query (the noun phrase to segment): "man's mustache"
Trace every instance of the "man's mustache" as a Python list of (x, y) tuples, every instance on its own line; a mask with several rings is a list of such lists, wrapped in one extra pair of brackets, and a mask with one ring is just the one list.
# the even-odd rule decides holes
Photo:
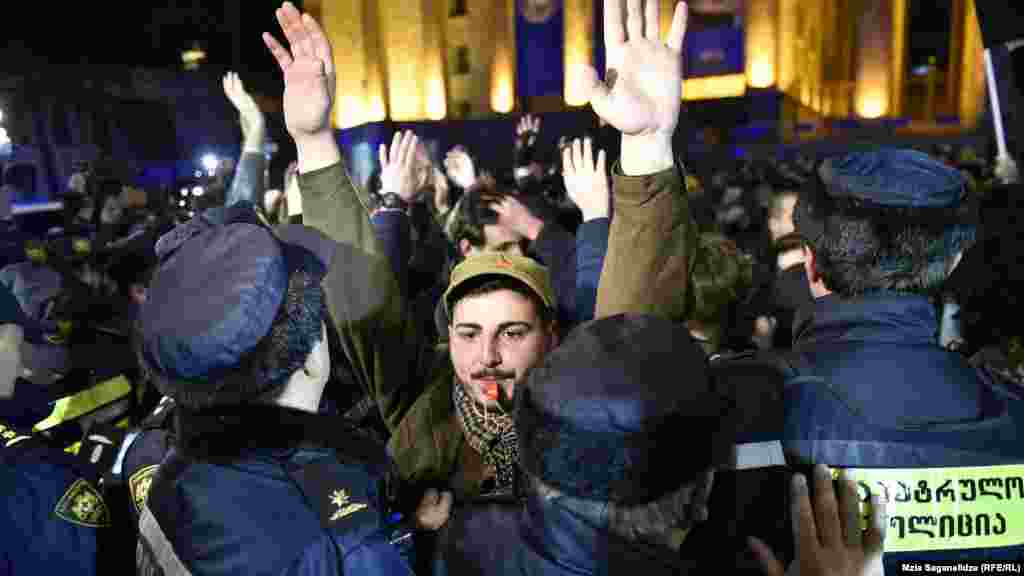
[(474, 379), (511, 379), (515, 377), (514, 372), (510, 372), (490, 370), (484, 370), (478, 372), (472, 373), (471, 376)]

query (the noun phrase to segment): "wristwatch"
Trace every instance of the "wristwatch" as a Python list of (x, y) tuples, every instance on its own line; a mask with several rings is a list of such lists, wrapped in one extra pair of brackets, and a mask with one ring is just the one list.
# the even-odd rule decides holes
[(382, 201), (381, 206), (386, 209), (395, 210), (407, 211), (410, 205), (396, 193), (386, 193), (382, 195)]

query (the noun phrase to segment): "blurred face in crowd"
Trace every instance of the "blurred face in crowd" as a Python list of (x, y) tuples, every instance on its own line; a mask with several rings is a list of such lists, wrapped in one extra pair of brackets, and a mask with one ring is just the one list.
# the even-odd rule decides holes
[(424, 144), (421, 142), (417, 145), (416, 154), (416, 167), (417, 189), (422, 189), (432, 184), (432, 180), (434, 168), (428, 152)]
[(778, 198), (773, 199), (769, 220), (769, 228), (773, 241), (776, 241), (783, 236), (794, 232), (795, 228), (793, 217), (794, 209), (798, 198), (796, 194), (786, 194)]
[(455, 303), (451, 329), (450, 354), (458, 379), (477, 403), (488, 408), (497, 408), (498, 401), (488, 396), (487, 390), (497, 385), (505, 399), (513, 399), (516, 387), (522, 385), (529, 370), (536, 366), (557, 343), (553, 325), (545, 326), (534, 302), (527, 297), (512, 290), (504, 289), (478, 295), (467, 295)]
[(468, 240), (463, 239), (460, 248), (463, 255), (467, 257), (484, 253), (503, 253), (524, 256), (523, 245), (525, 239), (522, 235), (506, 226), (497, 224), (483, 226), (485, 242), (483, 246), (472, 246)]
[(13, 396), (15, 382), (22, 370), (21, 346), (23, 339), (23, 332), (21, 327), (15, 324), (2, 324), (0, 328), (0, 399), (7, 399)]

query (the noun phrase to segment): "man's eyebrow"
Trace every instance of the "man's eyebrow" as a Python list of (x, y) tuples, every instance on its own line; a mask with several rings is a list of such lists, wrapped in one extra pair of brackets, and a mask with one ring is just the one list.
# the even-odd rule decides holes
[[(512, 327), (518, 327), (533, 328), (533, 323), (526, 321), (510, 321), (501, 323), (497, 326), (498, 330), (503, 330)], [(481, 330), (484, 328), (480, 325), (475, 323), (463, 322), (455, 324), (455, 328), (463, 328)]]

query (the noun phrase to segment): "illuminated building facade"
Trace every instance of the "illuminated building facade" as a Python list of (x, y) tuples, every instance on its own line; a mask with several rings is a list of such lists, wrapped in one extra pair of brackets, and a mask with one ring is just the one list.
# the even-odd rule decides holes
[[(949, 46), (942, 63), (920, 70), (907, 70), (912, 0), (690, 0), (691, 25), (687, 40), (684, 99), (704, 103), (769, 94), (778, 97), (779, 134), (788, 140), (809, 132), (816, 135), (830, 119), (899, 120), (902, 129), (915, 132), (971, 130), (984, 107), (984, 81), (981, 37), (975, 13), (975, 0), (938, 0), (950, 3)], [(585, 104), (572, 82), (576, 65), (603, 63), (602, 0), (307, 0), (303, 5), (323, 22), (333, 44), (338, 70), (336, 126), (342, 129), (371, 122), (479, 118), (496, 114), (559, 111)], [(662, 30), (667, 34), (675, 0), (661, 0)]]

